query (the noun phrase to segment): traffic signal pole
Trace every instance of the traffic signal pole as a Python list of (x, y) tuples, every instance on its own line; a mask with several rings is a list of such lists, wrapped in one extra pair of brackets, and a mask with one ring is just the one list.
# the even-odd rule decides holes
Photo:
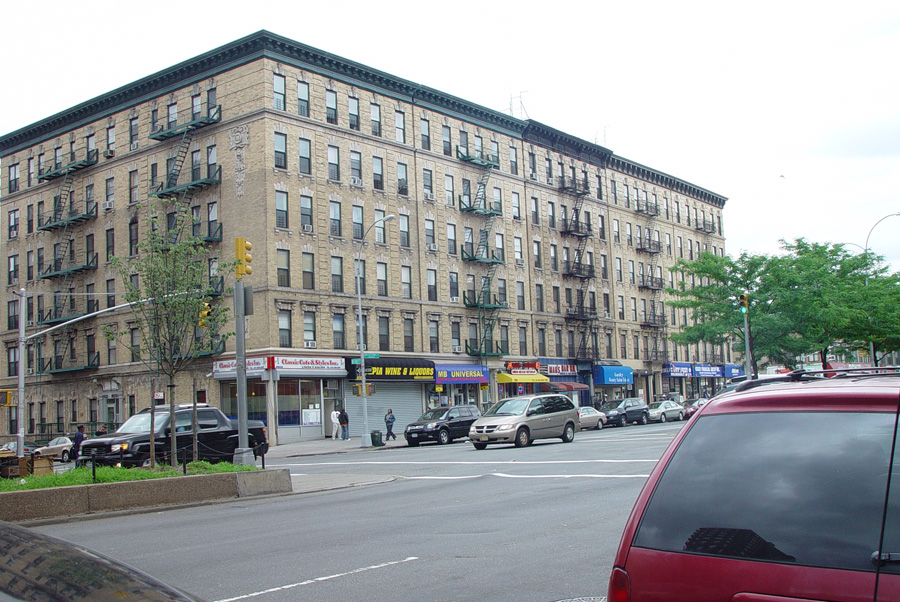
[(243, 238), (235, 238), (236, 277), (234, 291), (235, 344), (238, 429), (238, 448), (235, 450), (233, 464), (254, 464), (252, 451), (249, 447), (247, 405), (246, 359), (245, 342), (245, 300), (243, 276), (252, 273), (252, 268), (248, 265), (252, 260), (250, 252), (252, 245)]

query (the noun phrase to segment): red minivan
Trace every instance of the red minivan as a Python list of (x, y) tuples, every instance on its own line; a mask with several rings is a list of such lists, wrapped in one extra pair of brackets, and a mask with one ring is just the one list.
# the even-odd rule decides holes
[(798, 372), (777, 380), (749, 381), (705, 405), (669, 446), (650, 475), (632, 510), (620, 543), (609, 582), (608, 602), (899, 602), (900, 596), (900, 456), (896, 453), (900, 394), (900, 373), (863, 374), (847, 373), (830, 379)]

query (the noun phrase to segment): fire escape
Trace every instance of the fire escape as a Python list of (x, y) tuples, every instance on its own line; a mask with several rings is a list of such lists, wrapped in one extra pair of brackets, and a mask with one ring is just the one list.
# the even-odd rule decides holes
[(575, 326), (577, 334), (576, 348), (572, 354), (573, 359), (599, 359), (598, 350), (592, 343), (599, 327), (596, 300), (590, 296), (589, 290), (595, 276), (595, 267), (585, 261), (587, 242), (593, 235), (592, 227), (585, 217), (583, 210), (584, 199), (589, 193), (588, 181), (579, 181), (575, 176), (573, 167), (571, 176), (559, 175), (559, 191), (573, 197), (575, 201), (571, 211), (571, 217), (565, 217), (561, 220), (560, 231), (562, 235), (575, 241), (575, 247), (572, 258), (563, 263), (563, 276), (578, 280), (574, 304), (567, 308), (565, 320)]
[[(705, 215), (699, 216), (695, 216), (695, 221), (694, 225), (697, 232), (702, 234), (702, 246), (701, 250), (704, 251), (709, 248), (709, 241), (710, 235), (715, 234), (716, 230), (714, 221), (711, 219), (706, 219)], [(717, 364), (724, 363), (725, 359), (720, 347), (717, 353), (716, 347), (712, 346), (712, 354), (707, 354), (706, 347), (704, 343), (702, 361)]]
[(655, 226), (660, 212), (658, 202), (648, 200), (644, 191), (644, 197), (636, 200), (636, 211), (646, 217), (643, 235), (639, 236), (637, 250), (650, 256), (645, 273), (640, 276), (639, 289), (650, 294), (647, 311), (642, 312), (641, 321), (642, 328), (652, 331), (644, 362), (650, 364), (667, 362), (667, 330), (665, 310), (662, 298), (664, 283), (659, 264), (662, 248)]
[[(93, 234), (86, 234), (81, 240), (76, 239), (78, 225), (98, 218), (98, 207), (93, 197), (93, 188), (86, 188), (84, 199), (76, 200), (73, 190), (76, 174), (98, 162), (98, 150), (86, 146), (81, 149), (72, 148), (67, 154), (58, 149), (52, 165), (38, 173), (38, 182), (60, 181), (49, 212), (39, 207), (37, 218), (37, 230), (53, 233), (53, 252), (48, 265), (37, 276), (53, 284), (53, 306), (45, 310), (37, 309), (37, 323), (47, 327), (64, 322), (97, 310), (97, 301), (87, 296), (76, 296), (75, 283), (81, 274), (98, 268), (98, 254), (94, 251)], [(37, 346), (36, 369), (37, 373), (60, 373), (99, 367), (99, 353), (94, 350), (90, 339), (85, 354), (78, 354), (75, 345), (75, 331), (70, 325), (53, 334), (52, 356), (44, 361), (41, 344)]]
[(463, 260), (482, 265), (481, 284), (474, 290), (465, 291), (463, 299), (465, 307), (478, 309), (478, 340), (474, 347), (468, 339), (466, 343), (466, 354), (480, 358), (505, 355), (508, 350), (502, 349), (501, 342), (494, 342), (494, 330), (501, 310), (508, 307), (508, 303), (493, 291), (493, 282), (497, 269), (504, 261), (490, 245), (490, 239), (496, 218), (502, 215), (502, 207), (487, 200), (487, 185), (493, 169), (499, 169), (499, 164), (495, 159), (481, 152), (470, 154), (468, 150), (457, 146), (456, 151), (457, 158), (480, 169), (481, 173), (473, 200), (464, 189), (459, 201), (460, 210), (483, 218), (477, 241), (467, 242), (463, 245), (461, 255)]
[[(194, 135), (199, 129), (221, 122), (221, 105), (207, 106), (205, 113), (200, 102), (194, 102), (189, 110), (178, 113), (170, 113), (165, 124), (152, 124), (149, 139), (159, 141), (178, 140), (174, 156), (167, 159), (165, 176), (159, 181), (150, 180), (150, 196), (163, 200), (168, 206), (166, 223), (169, 244), (177, 242), (180, 231), (178, 213), (191, 214), (192, 235), (208, 243), (222, 242), (222, 223), (210, 216), (204, 225), (199, 212), (201, 207), (190, 207), (194, 196), (199, 191), (221, 183), (221, 166), (217, 164), (215, 155), (206, 157), (205, 173), (200, 149), (190, 150)], [(212, 295), (218, 297), (224, 293), (224, 277), (211, 274), (209, 282)], [(224, 342), (220, 342), (212, 353), (224, 352)], [(183, 169), (190, 155), (190, 170)]]

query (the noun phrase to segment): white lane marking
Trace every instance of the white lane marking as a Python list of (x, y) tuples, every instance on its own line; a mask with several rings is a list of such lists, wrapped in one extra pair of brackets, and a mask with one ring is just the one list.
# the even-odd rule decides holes
[(640, 478), (645, 479), (649, 477), (649, 474), (610, 475), (598, 474), (553, 475), (514, 475), (502, 473), (487, 473), (480, 475), (474, 475), (455, 477), (415, 476), (402, 478), (406, 480), (455, 480), (479, 478), (486, 476), (493, 476), (517, 479), (558, 479), (581, 478), (607, 478), (611, 479), (632, 478)]
[(355, 569), (342, 573), (315, 578), (292, 584), (277, 587), (252, 593), (216, 601), (217, 602), (232, 602), (286, 590), (301, 586), (332, 580), (351, 575), (417, 560), (419, 557), (408, 557), (402, 560), (392, 561)]
[(278, 466), (306, 466), (369, 465), (478, 465), (508, 464), (527, 465), (568, 464), (608, 463), (612, 464), (625, 463), (656, 463), (659, 459), (588, 459), (590, 460), (532, 461), (506, 460), (490, 461), (359, 461), (316, 463), (279, 463)]

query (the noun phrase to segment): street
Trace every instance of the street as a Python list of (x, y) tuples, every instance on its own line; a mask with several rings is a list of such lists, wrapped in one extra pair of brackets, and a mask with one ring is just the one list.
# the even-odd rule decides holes
[(624, 524), (643, 482), (668, 443), (685, 422), (579, 432), (571, 445), (552, 440), (521, 448), (500, 446), (477, 452), (468, 442), (395, 449), (285, 458), (267, 462), (268, 467), (288, 467), (292, 474), (358, 474), (395, 476), (393, 481), (377, 485), (310, 494), (254, 499), (38, 527), (39, 531), (83, 545), (144, 570), (154, 576), (211, 601), (250, 600), (368, 600), (415, 601), (522, 600), (539, 602), (605, 596), (612, 559)]

